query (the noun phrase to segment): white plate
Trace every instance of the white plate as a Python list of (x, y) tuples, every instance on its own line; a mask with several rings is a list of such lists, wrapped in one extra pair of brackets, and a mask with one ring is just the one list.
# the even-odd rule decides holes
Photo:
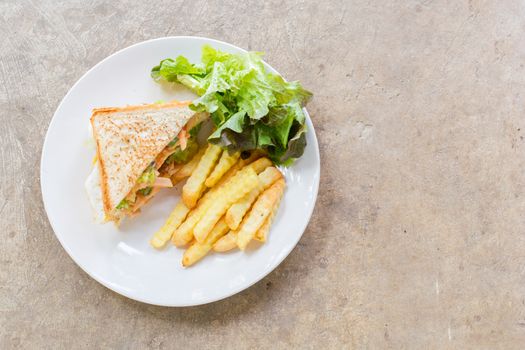
[[(41, 163), (41, 183), (43, 199), (49, 220), (60, 243), (75, 262), (94, 279), (116, 292), (141, 302), (167, 306), (187, 306), (208, 303), (233, 295), (254, 284), (273, 270), (293, 249), (304, 232), (314, 207), (318, 189), (320, 169), (319, 150), (313, 126), (308, 116), (307, 148), (302, 158), (291, 167), (284, 170), (287, 183), (287, 189), (266, 244), (244, 253), (238, 251), (225, 254), (211, 254), (192, 267), (184, 269), (181, 265), (182, 250), (169, 245), (163, 252), (149, 247), (148, 239), (162, 225), (179, 198), (180, 189), (167, 190), (155, 197), (145, 208), (139, 217), (124, 222), (119, 230), (113, 224), (97, 225), (92, 220), (92, 213), (84, 188), (84, 182), (91, 170), (91, 163), (94, 151), (85, 144), (89, 136), (88, 123), (92, 108), (103, 106), (120, 106), (131, 104), (151, 103), (157, 100), (186, 99), (193, 97), (187, 90), (158, 85), (150, 77), (150, 69), (162, 59), (182, 54), (194, 62), (200, 61), (201, 47), (205, 44), (230, 52), (245, 51), (230, 44), (210, 39), (194, 37), (167, 37), (140, 43), (122, 50), (103, 60), (85, 74), (69, 91), (57, 109), (49, 127), (43, 147)], [(268, 64), (267, 70), (275, 72)]]

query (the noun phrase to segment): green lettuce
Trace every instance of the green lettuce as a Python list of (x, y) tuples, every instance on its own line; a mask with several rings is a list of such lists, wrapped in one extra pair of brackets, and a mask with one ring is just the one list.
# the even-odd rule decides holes
[(201, 64), (192, 64), (183, 56), (165, 59), (152, 69), (151, 76), (157, 81), (177, 82), (186, 86), (200, 96), (192, 103), (191, 108), (197, 111), (205, 111), (210, 113), (216, 129), (207, 140), (231, 151), (247, 151), (257, 149), (264, 150), (275, 163), (287, 165), (302, 155), (306, 146), (306, 128), (303, 108), (312, 96), (310, 92), (304, 89), (299, 82), (287, 82), (280, 75), (266, 72), (260, 53), (252, 52), (233, 54), (217, 50), (209, 46), (203, 46)]
[(137, 180), (138, 183), (146, 183), (150, 184), (150, 185), (154, 183), (156, 179), (156, 175), (154, 166), (150, 164), (142, 174)]
[(179, 164), (184, 164), (190, 161), (193, 156), (198, 152), (199, 146), (195, 138), (188, 138), (186, 147), (183, 151), (179, 145), (175, 148), (173, 152), (165, 161), (166, 164), (176, 163)]
[(137, 193), (143, 195), (143, 196), (147, 196), (152, 192), (153, 188), (154, 187), (149, 186), (138, 190)]
[(173, 151), (168, 157), (165, 161), (166, 164), (170, 164), (174, 163), (180, 164), (184, 164), (190, 161), (193, 156), (198, 152), (199, 146), (197, 138), (200, 130), (202, 126), (202, 122), (194, 126), (189, 132), (189, 137), (187, 140), (187, 144), (184, 150), (181, 149), (180, 145), (177, 145), (178, 137), (175, 137), (168, 145), (168, 147), (173, 148)]
[(130, 208), (131, 206), (131, 202), (125, 199), (123, 199), (116, 207), (116, 209), (121, 210), (126, 210)]

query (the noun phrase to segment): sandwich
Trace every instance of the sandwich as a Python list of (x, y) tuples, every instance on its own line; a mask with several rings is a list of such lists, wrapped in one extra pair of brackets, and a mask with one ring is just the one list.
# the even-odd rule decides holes
[(100, 223), (112, 221), (118, 224), (123, 218), (133, 216), (139, 213), (141, 207), (145, 204), (162, 188), (173, 187), (170, 177), (175, 170), (175, 165), (189, 161), (198, 150), (197, 137), (198, 130), (203, 120), (207, 118), (207, 113), (197, 113), (189, 108), (190, 102), (173, 101), (168, 103), (158, 103), (135, 106), (100, 108), (94, 109), (90, 120), (93, 138), (96, 145), (96, 153), (93, 169), (85, 184), (89, 199), (94, 211), (95, 221)]

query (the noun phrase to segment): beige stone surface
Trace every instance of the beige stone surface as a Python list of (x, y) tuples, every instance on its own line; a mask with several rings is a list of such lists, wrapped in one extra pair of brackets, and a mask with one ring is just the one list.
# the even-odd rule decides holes
[[(29, 348), (70, 349), (74, 348), (161, 349), (179, 348), (432, 349), (520, 349), (525, 345), (525, 158), (524, 154), (525, 118), (525, 4), (521, 1), (489, 0), (398, 1), (98, 1), (0, 1), (0, 349)], [(266, 60), (289, 79), (299, 79), (316, 94), (309, 107), (317, 131), (322, 158), (321, 186), (315, 212), (302, 240), (282, 265), (255, 286), (226, 300), (199, 307), (176, 309), (148, 306), (115, 294), (87, 276), (66, 254), (52, 232), (43, 207), (39, 185), (39, 162), (44, 134), (60, 99), (84, 72), (109, 54), (139, 41), (169, 35), (198, 35), (220, 39), (248, 49), (266, 51)]]

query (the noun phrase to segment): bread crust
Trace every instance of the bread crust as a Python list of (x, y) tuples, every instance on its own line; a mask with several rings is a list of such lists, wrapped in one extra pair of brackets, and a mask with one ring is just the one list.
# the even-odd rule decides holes
[(102, 107), (96, 108), (92, 110), (91, 122), (93, 122), (94, 117), (98, 114), (103, 113), (126, 112), (157, 109), (158, 110), (171, 108), (176, 107), (183, 107), (191, 105), (191, 101), (178, 101), (174, 100), (169, 102), (160, 104), (160, 103), (145, 104), (133, 106), (115, 107)]

